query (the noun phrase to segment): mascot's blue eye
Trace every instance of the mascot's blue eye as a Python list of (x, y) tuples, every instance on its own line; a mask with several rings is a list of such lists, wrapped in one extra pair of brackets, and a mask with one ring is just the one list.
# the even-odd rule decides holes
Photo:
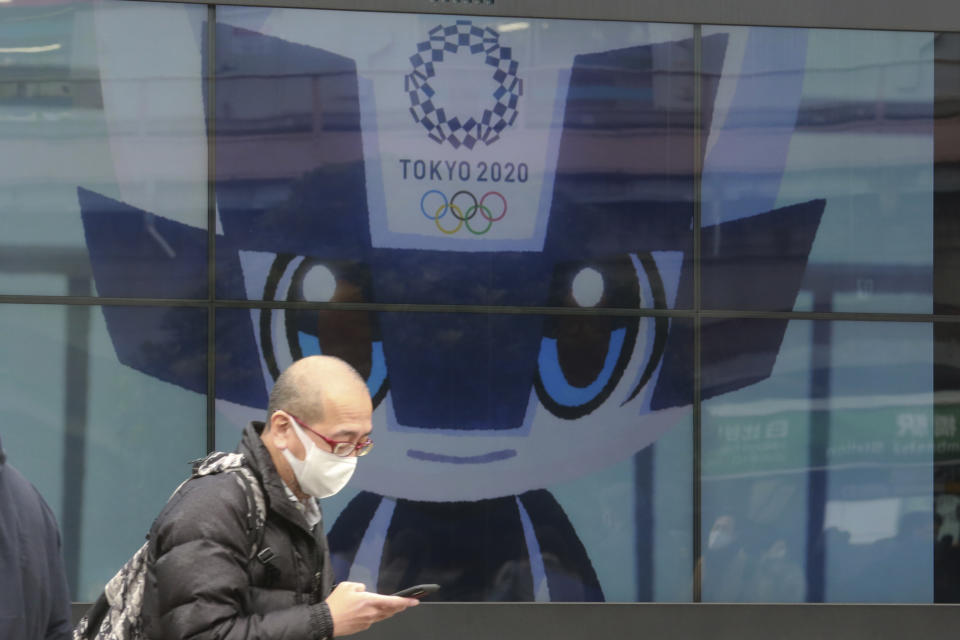
[[(610, 315), (599, 312), (591, 314), (553, 315), (545, 321), (539, 357), (535, 387), (541, 403), (556, 416), (566, 419), (576, 419), (591, 412), (602, 404), (616, 387), (629, 363), (637, 341), (640, 318), (636, 316)], [(550, 306), (572, 309), (638, 309), (644, 307), (665, 308), (664, 290), (654, 260), (647, 254), (643, 254), (635, 261), (628, 256), (608, 261), (565, 263), (556, 266), (550, 292)], [(661, 356), (667, 328), (666, 319), (658, 318), (654, 324), (656, 335), (650, 362), (628, 399), (632, 399), (649, 378)], [(646, 290), (651, 292), (651, 300), (641, 300), (641, 274), (645, 278)]]
[[(282, 331), (270, 325), (277, 316), (276, 312), (261, 314), (261, 343), (268, 366), (275, 378), (284, 367), (277, 362), (276, 352), (289, 353), (291, 361), (307, 356), (321, 354), (337, 356), (351, 364), (366, 379), (375, 407), (381, 402), (388, 390), (387, 372), (377, 316), (372, 312), (346, 309), (334, 309), (304, 305), (286, 309), (282, 313)], [(273, 266), (265, 291), (265, 301), (269, 299), (308, 303), (357, 303), (370, 301), (370, 274), (367, 266), (353, 262), (320, 261), (310, 258), (292, 258), (288, 256), (278, 256)], [(275, 341), (286, 338), (282, 349), (275, 349)]]

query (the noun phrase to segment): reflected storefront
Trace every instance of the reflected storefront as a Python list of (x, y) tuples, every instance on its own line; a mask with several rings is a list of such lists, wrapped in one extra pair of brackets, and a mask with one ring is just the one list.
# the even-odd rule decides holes
[(960, 603), (960, 362), (956, 257), (960, 243), (960, 33), (757, 27), (107, 1), (0, 4), (0, 198), (0, 344), (5, 447), (58, 513), (74, 599), (89, 602), (136, 547), (169, 493), (205, 449), (233, 449), (247, 420), (261, 419), (275, 376), (296, 358), (323, 352), (345, 358), (365, 377), (375, 406), (376, 452), (361, 461), (354, 483), (323, 506), (337, 576), (388, 593), (413, 583), (438, 582), (448, 601)]

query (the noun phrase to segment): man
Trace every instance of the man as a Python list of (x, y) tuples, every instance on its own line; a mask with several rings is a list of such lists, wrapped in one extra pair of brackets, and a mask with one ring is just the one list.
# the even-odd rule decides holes
[(72, 627), (70, 623), (69, 596), (62, 559), (59, 530), (52, 512), (39, 493), (16, 469), (6, 463), (5, 453), (0, 442), (0, 637), (4, 640), (66, 640), (71, 637)]
[(372, 404), (365, 382), (347, 363), (333, 357), (315, 356), (296, 361), (277, 380), (270, 396), (266, 424), (254, 422), (245, 429), (239, 449), (262, 486), (267, 513), (257, 558), (248, 561), (250, 548), (247, 499), (242, 486), (229, 472), (192, 479), (170, 501), (153, 526), (142, 614), (146, 636), (152, 640), (255, 639), (322, 639), (352, 634), (419, 602), (413, 599), (367, 593), (363, 584), (342, 582), (331, 591), (333, 576), (317, 498), (332, 496), (347, 483), (359, 458), (371, 448)]

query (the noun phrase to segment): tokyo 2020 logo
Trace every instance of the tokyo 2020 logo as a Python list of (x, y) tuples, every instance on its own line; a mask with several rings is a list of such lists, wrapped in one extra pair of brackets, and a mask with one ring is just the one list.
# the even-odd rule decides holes
[[(513, 124), (518, 114), (517, 107), (523, 88), (523, 81), (517, 76), (518, 64), (512, 57), (511, 49), (500, 45), (500, 35), (493, 29), (474, 26), (470, 20), (457, 20), (455, 25), (449, 26), (438, 25), (429, 31), (427, 40), (417, 45), (417, 52), (409, 58), (414, 69), (404, 77), (404, 87), (410, 98), (410, 112), (415, 121), (425, 128), (430, 138), (440, 144), (447, 142), (455, 148), (462, 146), (471, 149), (479, 142), (489, 145), (498, 140), (502, 131)], [(466, 49), (471, 55), (484, 56), (484, 63), (493, 69), (492, 77), (496, 85), (489, 102), (480, 114), (469, 115), (464, 122), (458, 116), (447, 113), (444, 107), (435, 102), (436, 93), (429, 81), (437, 75), (437, 69), (447, 53), (456, 54)]]

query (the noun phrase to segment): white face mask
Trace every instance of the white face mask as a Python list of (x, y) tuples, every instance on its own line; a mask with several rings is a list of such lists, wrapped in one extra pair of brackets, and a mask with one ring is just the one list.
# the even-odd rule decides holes
[(305, 449), (306, 454), (303, 460), (297, 459), (287, 447), (281, 451), (289, 463), (303, 492), (317, 498), (325, 498), (336, 494), (346, 485), (355, 471), (357, 460), (356, 456), (340, 457), (319, 447), (308, 437), (294, 420), (290, 419), (289, 422)]

